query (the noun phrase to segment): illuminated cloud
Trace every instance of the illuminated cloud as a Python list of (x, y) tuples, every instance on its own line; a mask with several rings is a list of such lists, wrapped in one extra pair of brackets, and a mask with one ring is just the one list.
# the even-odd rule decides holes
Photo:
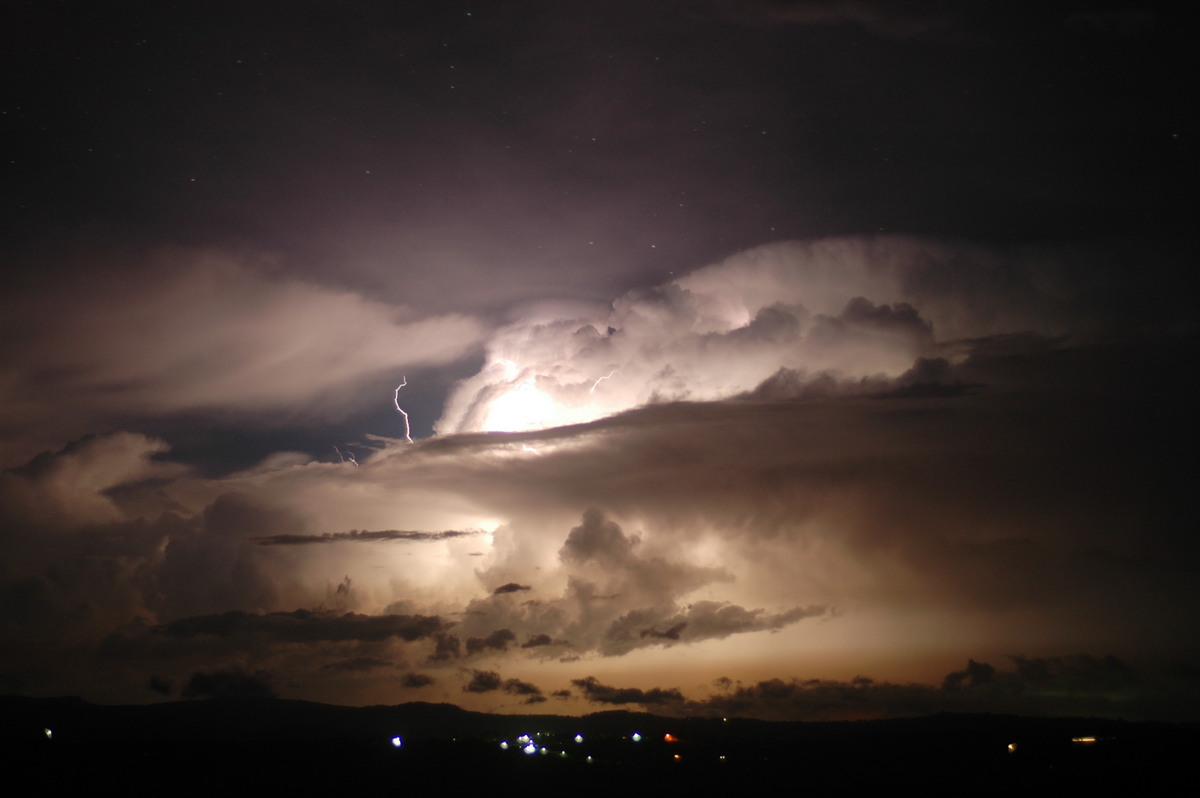
[(170, 450), (166, 442), (134, 433), (120, 432), (108, 435), (88, 436), (67, 446), (55, 453), (45, 452), (21, 467), (0, 473), (0, 517), (7, 516), (10, 523), (75, 525), (125, 520), (134, 508), (121, 506), (119, 488), (140, 483), (169, 480), (185, 475), (187, 468), (157, 460), (156, 456)]
[(954, 353), (961, 339), (1030, 331), (1051, 335), (1088, 328), (1087, 312), (1056, 292), (1046, 273), (1052, 268), (1033, 255), (1001, 255), (983, 249), (912, 238), (880, 237), (772, 244), (743, 252), (654, 288), (634, 290), (614, 300), (609, 308), (541, 307), (490, 337), (484, 369), (456, 387), (436, 428), (442, 432), (521, 431), (589, 421), (651, 402), (717, 400), (751, 390), (782, 369), (812, 381), (831, 374), (841, 381), (898, 377), (922, 358)]
[(133, 414), (151, 415), (214, 412), (234, 415), (284, 413), (293, 418), (338, 416), (361, 403), (360, 385), (379, 376), (459, 360), (479, 342), (483, 328), (478, 320), (454, 313), (423, 317), (410, 309), (381, 303), (345, 289), (328, 287), (287, 275), (279, 266), (221, 252), (177, 250), (158, 251), (139, 264), (110, 264), (107, 273), (90, 271), (74, 280), (39, 286), (21, 297), (0, 300), (7, 322), (22, 330), (21, 341), (0, 344), (5, 376), (0, 394), (6, 451), (29, 456), (29, 447), (46, 445), (31, 434), (52, 426), (71, 438)]

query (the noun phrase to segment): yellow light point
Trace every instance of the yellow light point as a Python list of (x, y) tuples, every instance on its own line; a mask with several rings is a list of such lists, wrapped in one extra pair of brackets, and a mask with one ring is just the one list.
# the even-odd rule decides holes
[(668, 743), (673, 743), (678, 741), (677, 737), (670, 733), (666, 733), (664, 736), (664, 741)]
[(1086, 744), (1096, 743), (1097, 738), (1092, 736), (1087, 736), (1083, 737), (1078, 737), (1072, 738), (1072, 742)]
[(1009, 743), (1007, 746), (1007, 750), (1010, 752), (1015, 752), (1017, 749), (1017, 744), (1015, 743)]
[(680, 754), (674, 754), (672, 758), (676, 761), (680, 761), (682, 758)]

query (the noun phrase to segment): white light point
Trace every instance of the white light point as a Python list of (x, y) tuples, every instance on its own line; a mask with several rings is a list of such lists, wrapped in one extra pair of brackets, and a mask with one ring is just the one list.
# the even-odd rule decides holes
[(391, 744), (396, 748), (401, 748), (403, 744), (402, 738), (399, 736), (393, 736), (391, 739)]
[(398, 399), (400, 390), (407, 385), (406, 375), (404, 376), (401, 383), (396, 388), (394, 394), (394, 404), (396, 409), (402, 416), (404, 420), (405, 430), (405, 439), (408, 443), (412, 443), (410, 423), (408, 414), (401, 408)]
[(546, 428), (565, 423), (569, 423), (570, 419), (563, 417), (562, 410), (553, 398), (538, 389), (533, 379), (527, 379), (510, 387), (490, 403), (484, 428), (492, 432), (520, 432)]

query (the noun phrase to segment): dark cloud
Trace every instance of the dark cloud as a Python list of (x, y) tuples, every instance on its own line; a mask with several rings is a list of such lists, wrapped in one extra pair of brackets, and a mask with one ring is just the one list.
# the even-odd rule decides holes
[(724, 679), (717, 685), (722, 691), (708, 700), (691, 704), (690, 711), (773, 719), (836, 719), (922, 715), (937, 712), (1001, 712), (1023, 714), (1134, 716), (1157, 712), (1160, 696), (1169, 688), (1160, 675), (1149, 680), (1113, 656), (1078, 655), (1060, 658), (1011, 657), (1012, 666), (1005, 669), (971, 659), (963, 670), (947, 674), (940, 689), (924, 684), (893, 684), (861, 676), (847, 682), (831, 680), (770, 679), (743, 686)]
[(360, 656), (329, 663), (321, 667), (324, 670), (334, 672), (367, 672), (378, 668), (393, 667), (394, 663), (386, 659), (372, 656)]
[(147, 687), (151, 690), (161, 695), (171, 695), (174, 691), (174, 685), (168, 680), (158, 676), (152, 676), (147, 683)]
[(510, 643), (516, 640), (516, 635), (509, 629), (498, 629), (488, 635), (480, 638), (473, 637), (466, 640), (466, 649), (468, 655), (476, 654), (488, 650), (505, 651)]
[(190, 699), (201, 698), (223, 700), (240, 700), (274, 698), (276, 694), (270, 685), (271, 675), (263, 671), (248, 672), (235, 668), (233, 669), (210, 672), (197, 672), (190, 677), (182, 691), (182, 697)]
[(437, 636), (447, 625), (437, 617), (394, 615), (369, 616), (352, 613), (341, 615), (305, 610), (291, 612), (278, 612), (263, 615), (232, 611), (219, 615), (193, 617), (179, 620), (154, 629), (154, 634), (170, 637), (188, 638), (194, 637), (243, 638), (276, 642), (359, 641), (377, 641), (393, 638), (410, 641)]
[(521, 644), (521, 648), (532, 648), (549, 645), (553, 642), (552, 638), (548, 635), (544, 634), (531, 635), (526, 642)]
[(609, 655), (624, 653), (637, 646), (655, 642), (672, 643), (724, 638), (734, 634), (776, 630), (806, 618), (826, 616), (830, 609), (825, 606), (798, 608), (775, 614), (770, 614), (761, 609), (749, 610), (733, 604), (700, 600), (680, 611), (664, 617), (654, 609), (643, 609), (631, 611), (614, 620), (606, 631), (601, 650)]
[(462, 688), (466, 692), (482, 693), (495, 691), (501, 689), (503, 682), (499, 673), (492, 671), (473, 670), (470, 682)]
[(593, 702), (619, 705), (628, 704), (638, 704), (649, 707), (682, 704), (685, 700), (677, 688), (666, 689), (656, 688), (645, 690), (634, 688), (618, 688), (602, 684), (594, 677), (590, 676), (582, 679), (573, 679), (572, 684), (579, 688), (586, 699)]
[(542, 695), (542, 690), (534, 684), (513, 678), (505, 681), (504, 686), (505, 691), (515, 695), (530, 697), (536, 696), (539, 697)]
[(265, 546), (286, 545), (301, 545), (340, 542), (416, 541), (434, 541), (481, 534), (478, 530), (461, 531), (451, 530), (432, 532), (389, 530), (370, 531), (362, 530), (352, 530), (342, 533), (326, 533), (319, 535), (300, 535), (290, 534), (274, 535), (257, 539), (260, 544)]
[(540, 703), (546, 700), (541, 689), (535, 685), (515, 678), (503, 679), (497, 671), (473, 670), (471, 680), (463, 687), (464, 692), (481, 693), (500, 691), (523, 698), (523, 703), (528, 704)]
[(429, 686), (435, 683), (434, 678), (426, 674), (418, 673), (406, 673), (401, 680), (401, 686), (407, 689), (414, 689)]
[(434, 651), (430, 657), (430, 662), (442, 662), (456, 659), (460, 656), (461, 650), (461, 643), (459, 639), (456, 635), (438, 632), (434, 636), (435, 644)]
[(531, 590), (531, 587), (527, 585), (522, 585), (515, 582), (510, 582), (493, 589), (493, 595), (499, 595)]
[(680, 634), (686, 626), (686, 622), (681, 622), (666, 630), (661, 632), (651, 628), (644, 629), (639, 632), (639, 637), (652, 637), (657, 639), (661, 639), (677, 641), (680, 639)]
[[(704, 700), (689, 700), (676, 688), (618, 688), (602, 684), (594, 677), (571, 680), (585, 699), (596, 703), (638, 704), (666, 715), (745, 717), (773, 720), (838, 720), (927, 715), (940, 712), (994, 712), (1034, 715), (1092, 715), (1138, 717), (1162, 712), (1161, 699), (1176, 690), (1163, 673), (1149, 678), (1112, 656), (1079, 655), (1060, 658), (1011, 657), (1011, 668), (1001, 669), (971, 659), (966, 669), (946, 675), (942, 688), (916, 683), (895, 683), (859, 676), (847, 681), (816, 679), (767, 679), (744, 685), (725, 677), (713, 681), (719, 692)], [(1193, 707), (1197, 694), (1190, 690), (1184, 703)]]
[(995, 692), (1028, 696), (1093, 696), (1116, 695), (1138, 688), (1142, 679), (1136, 670), (1112, 655), (1097, 657), (1086, 655), (1047, 658), (1019, 656), (1011, 657), (1014, 668), (1011, 672), (1000, 672), (988, 665), (969, 661), (967, 670), (948, 674), (943, 684), (943, 689), (949, 691)]

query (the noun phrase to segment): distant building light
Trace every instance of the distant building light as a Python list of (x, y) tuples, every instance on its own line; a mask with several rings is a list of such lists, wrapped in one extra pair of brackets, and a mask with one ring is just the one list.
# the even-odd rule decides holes
[(53, 731), (49, 728), (44, 728), (43, 731), (45, 736), (48, 740), (53, 738)]
[(526, 734), (523, 734), (517, 738), (518, 742), (523, 744), (527, 744), (531, 742), (530, 736)]
[(537, 753), (537, 747), (530, 743), (522, 749), (525, 754), (530, 755)]
[(673, 754), (673, 759), (679, 762), (682, 758), (680, 754)]
[(503, 750), (508, 750), (509, 746), (509, 743), (505, 740), (500, 742), (500, 748)]
[(582, 734), (577, 733), (574, 738), (574, 742), (578, 744), (583, 743), (584, 739)]
[(1007, 750), (1010, 752), (1015, 752), (1017, 749), (1017, 744), (1015, 743), (1009, 743), (1007, 746)]
[(391, 744), (396, 748), (402, 747), (403, 743), (401, 736), (393, 736), (391, 739)]
[(664, 741), (668, 743), (673, 743), (678, 741), (678, 738), (672, 734), (666, 733), (664, 736)]
[(591, 763), (594, 761), (593, 756), (589, 755), (588, 755), (586, 759), (587, 763)]
[(631, 736), (632, 742), (640, 742), (642, 739), (642, 735), (638, 732), (635, 731)]
[(1072, 738), (1072, 742), (1086, 744), (1096, 743), (1097, 738), (1093, 736), (1086, 736), (1082, 737), (1078, 737)]
[(546, 755), (549, 753), (548, 748), (544, 747), (539, 748), (539, 753), (542, 755)]

